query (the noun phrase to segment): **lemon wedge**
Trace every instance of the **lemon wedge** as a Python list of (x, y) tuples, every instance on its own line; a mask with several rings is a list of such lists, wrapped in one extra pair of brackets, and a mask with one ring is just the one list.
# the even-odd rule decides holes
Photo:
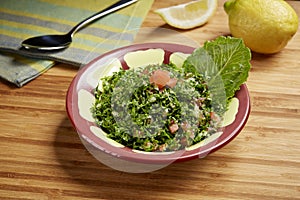
[(208, 21), (214, 14), (216, 10), (218, 4), (218, 0), (196, 0), (198, 1), (194, 1), (187, 3), (160, 9), (155, 10), (155, 13), (159, 14), (165, 22), (171, 26), (182, 29), (189, 29), (197, 27), (202, 25), (208, 22)]

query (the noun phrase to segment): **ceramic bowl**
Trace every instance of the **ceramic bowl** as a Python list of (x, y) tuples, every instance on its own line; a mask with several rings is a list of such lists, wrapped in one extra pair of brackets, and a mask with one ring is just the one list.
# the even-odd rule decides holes
[(93, 92), (104, 73), (115, 67), (120, 67), (127, 69), (134, 65), (143, 65), (159, 63), (169, 63), (170, 59), (180, 65), (186, 56), (193, 52), (195, 48), (179, 44), (161, 43), (145, 43), (132, 45), (120, 48), (99, 56), (81, 69), (73, 80), (68, 91), (66, 101), (66, 106), (68, 115), (74, 127), (82, 140), (91, 145), (103, 153), (122, 159), (134, 162), (158, 164), (176, 162), (205, 157), (209, 154), (221, 148), (230, 142), (240, 133), (247, 121), (250, 110), (250, 100), (248, 91), (245, 84), (241, 85), (240, 90), (236, 92), (235, 98), (239, 101), (233, 122), (223, 128), (223, 132), (212, 136), (202, 142), (184, 150), (169, 152), (146, 152), (133, 150), (107, 138), (105, 133), (94, 122), (90, 110), (94, 100)]

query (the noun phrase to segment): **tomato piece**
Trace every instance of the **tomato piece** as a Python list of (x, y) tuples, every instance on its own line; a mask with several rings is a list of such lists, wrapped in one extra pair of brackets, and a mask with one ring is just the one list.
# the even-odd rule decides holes
[(178, 124), (175, 123), (171, 125), (170, 124), (169, 129), (172, 134), (176, 132), (179, 128)]
[(159, 70), (154, 71), (152, 75), (150, 77), (150, 81), (151, 85), (153, 83), (158, 86), (159, 89), (161, 89), (165, 87), (170, 80), (170, 75), (168, 71), (166, 71), (158, 69)]
[(171, 78), (167, 83), (166, 85), (170, 87), (171, 88), (175, 87), (175, 86), (177, 83), (177, 79), (175, 78)]

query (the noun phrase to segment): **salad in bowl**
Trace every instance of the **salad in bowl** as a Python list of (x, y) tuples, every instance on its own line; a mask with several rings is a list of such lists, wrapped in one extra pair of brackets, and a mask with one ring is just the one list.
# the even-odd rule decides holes
[(229, 142), (241, 131), (247, 120), (250, 110), (250, 100), (248, 91), (245, 84), (250, 68), (251, 53), (241, 39), (221, 36), (213, 41), (206, 42), (203, 47), (197, 49), (184, 45), (164, 43), (150, 43), (138, 44), (120, 48), (98, 57), (81, 70), (71, 83), (67, 96), (67, 110), (69, 117), (81, 138), (100, 151), (118, 158), (141, 163), (162, 163), (187, 160), (202, 157), (220, 148)]

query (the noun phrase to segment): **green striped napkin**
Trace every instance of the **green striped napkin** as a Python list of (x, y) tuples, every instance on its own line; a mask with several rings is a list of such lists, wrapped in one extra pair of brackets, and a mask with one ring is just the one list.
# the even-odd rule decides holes
[(20, 87), (41, 74), (54, 65), (55, 61), (72, 64), (73, 65), (80, 66), (90, 61), (94, 58), (106, 52), (129, 44), (133, 42), (134, 37), (141, 25), (143, 20), (151, 7), (153, 0), (141, 0), (131, 5), (104, 17), (93, 23), (87, 26), (75, 34), (71, 46), (65, 50), (53, 53), (31, 53), (28, 51), (20, 49), (22, 41), (29, 37), (46, 34), (58, 34), (68, 32), (74, 25), (93, 14), (117, 2), (119, 0), (87, 0), (83, 1), (79, 0), (7, 0), (1, 1), (0, 8), (0, 76)]

